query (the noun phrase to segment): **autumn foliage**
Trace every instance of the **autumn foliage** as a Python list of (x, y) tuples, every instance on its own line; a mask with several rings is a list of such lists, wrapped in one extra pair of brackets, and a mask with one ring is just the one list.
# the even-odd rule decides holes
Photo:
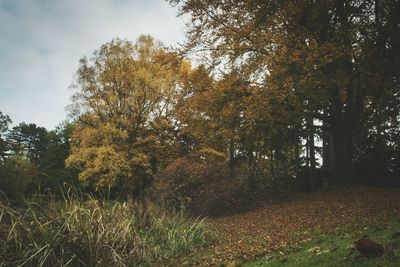
[[(288, 262), (284, 250), (295, 253), (305, 252), (306, 259), (337, 252), (341, 258), (336, 266), (347, 266), (352, 260), (384, 266), (379, 260), (397, 263), (400, 258), (399, 230), (391, 228), (392, 242), (376, 239), (391, 224), (399, 228), (400, 207), (400, 113), (400, 0), (394, 0), (284, 0), (168, 0), (187, 20), (187, 38), (180, 47), (170, 48), (149, 35), (141, 35), (134, 41), (116, 38), (103, 44), (89, 56), (82, 56), (72, 84), (73, 94), (68, 110), (70, 118), (51, 131), (32, 123), (13, 125), (9, 116), (0, 112), (0, 266), (161, 266), (214, 265), (240, 266), (239, 261), (250, 261), (262, 256), (262, 261), (279, 265)], [(323, 250), (318, 242), (348, 228), (357, 229), (336, 238), (342, 240)], [(212, 226), (195, 216), (208, 216)], [(316, 266), (332, 265), (319, 259)], [(307, 249), (302, 246), (311, 242), (317, 244)], [(296, 258), (291, 264), (302, 266)], [(346, 248), (344, 239), (352, 245)]]
[(134, 41), (114, 39), (102, 45), (91, 55), (81, 58), (72, 86), (74, 93), (68, 110), (72, 124), (63, 131), (50, 133), (34, 124), (21, 124), (9, 129), (10, 118), (0, 113), (0, 159), (2, 164), (14, 156), (25, 158), (40, 171), (40, 186), (55, 188), (63, 182), (75, 183), (83, 190), (121, 199), (131, 198), (144, 200), (157, 194), (174, 208), (182, 207), (201, 213), (220, 213), (269, 199), (288, 198), (293, 191), (307, 191), (327, 190), (330, 186), (359, 183), (390, 186), (399, 185), (400, 170), (399, 73), (399, 1), (257, 1), (170, 0), (171, 4), (188, 17), (186, 42), (180, 48), (169, 48), (149, 35), (143, 35)]

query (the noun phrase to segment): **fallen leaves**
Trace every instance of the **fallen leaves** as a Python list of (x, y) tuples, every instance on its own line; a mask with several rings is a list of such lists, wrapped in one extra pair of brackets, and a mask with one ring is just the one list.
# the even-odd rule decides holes
[[(393, 218), (400, 218), (400, 189), (390, 189), (366, 187), (353, 187), (329, 192), (320, 192), (309, 194), (299, 194), (294, 196), (292, 200), (268, 205), (249, 212), (218, 218), (212, 218), (208, 220), (218, 229), (220, 241), (213, 246), (202, 252), (202, 265), (216, 265), (221, 262), (232, 262), (239, 258), (248, 261), (258, 256), (290, 246), (297, 247), (311, 239), (310, 232), (319, 231), (331, 232), (343, 226), (362, 226), (368, 224), (383, 224)], [(314, 253), (328, 253), (321, 250)], [(353, 238), (357, 237), (356, 233)]]

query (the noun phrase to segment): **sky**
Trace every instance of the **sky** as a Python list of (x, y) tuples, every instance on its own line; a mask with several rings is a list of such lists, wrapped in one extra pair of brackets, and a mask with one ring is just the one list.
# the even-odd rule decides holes
[(140, 34), (149, 34), (169, 46), (175, 46), (184, 41), (184, 19), (176, 16), (177, 10), (169, 5), (165, 0), (0, 0), (0, 112), (9, 115), (15, 125), (21, 122), (33, 123), (51, 130), (67, 117), (66, 107), (69, 103), (73, 91), (70, 87), (73, 81), (74, 74), (78, 68), (79, 59), (84, 56), (89, 56), (103, 44), (117, 37), (134, 41)]

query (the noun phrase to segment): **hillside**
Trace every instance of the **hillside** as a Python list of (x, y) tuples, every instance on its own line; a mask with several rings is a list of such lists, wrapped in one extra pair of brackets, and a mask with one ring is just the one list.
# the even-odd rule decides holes
[(346, 228), (353, 229), (362, 229), (356, 233), (351, 233), (354, 240), (363, 235), (363, 229), (368, 229), (372, 227), (384, 227), (389, 223), (400, 219), (400, 189), (375, 188), (371, 187), (355, 187), (344, 189), (339, 189), (326, 192), (319, 192), (311, 194), (297, 194), (290, 200), (263, 206), (249, 212), (225, 217), (209, 219), (218, 232), (219, 240), (206, 251), (202, 252), (200, 257), (197, 253), (189, 256), (184, 262), (189, 264), (212, 265), (236, 261), (247, 262), (266, 254), (289, 248), (297, 247), (312, 240), (316, 233), (335, 234)]

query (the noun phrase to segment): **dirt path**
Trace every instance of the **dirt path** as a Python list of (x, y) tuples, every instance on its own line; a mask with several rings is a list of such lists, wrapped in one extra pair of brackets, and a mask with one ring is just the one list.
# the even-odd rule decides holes
[(391, 219), (400, 217), (400, 189), (394, 189), (363, 187), (356, 187), (328, 192), (321, 192), (310, 194), (301, 194), (294, 196), (292, 200), (276, 204), (272, 204), (249, 212), (225, 217), (208, 219), (218, 230), (220, 241), (203, 252), (201, 257), (197, 256), (195, 264), (206, 265), (215, 265), (220, 262), (229, 262), (239, 258), (246, 261), (278, 249), (310, 240), (309, 231), (331, 231), (338, 227), (363, 225), (368, 224), (382, 224)]

